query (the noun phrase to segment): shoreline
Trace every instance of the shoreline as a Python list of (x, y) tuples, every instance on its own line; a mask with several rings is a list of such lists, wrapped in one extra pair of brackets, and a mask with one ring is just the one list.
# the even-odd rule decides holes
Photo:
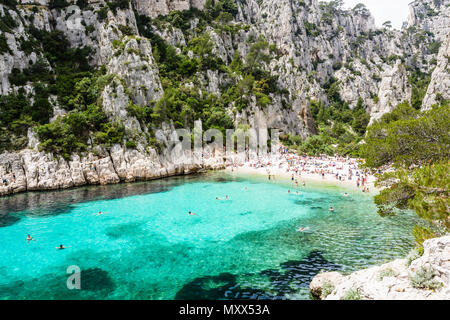
[[(280, 168), (272, 165), (263, 167), (252, 167), (247, 161), (245, 164), (234, 166), (227, 166), (223, 171), (232, 174), (255, 175), (264, 176), (268, 179), (269, 172), (272, 180), (274, 175), (275, 177), (274, 182), (280, 179), (290, 182), (294, 175), (294, 181), (298, 181), (298, 187), (301, 187), (303, 182), (305, 182), (306, 186), (311, 183), (317, 186), (324, 184), (330, 186), (335, 186), (349, 189), (349, 190), (362, 192), (363, 187), (361, 186), (357, 187), (355, 176), (351, 180), (347, 179), (340, 180), (335, 177), (335, 174), (325, 174), (323, 178), (320, 173), (315, 173), (301, 172), (301, 174), (297, 174), (291, 170), (288, 172), (288, 168), (282, 167)], [(379, 193), (382, 189), (374, 186), (376, 179), (374, 175), (367, 175), (367, 181), (364, 186), (369, 188), (369, 192), (364, 192), (373, 196)]]
[[(87, 180), (80, 184), (74, 184), (49, 186), (28, 188), (11, 188), (0, 193), (0, 199), (9, 197), (17, 194), (21, 194), (31, 192), (42, 192), (75, 189), (80, 187), (114, 185), (116, 184), (152, 181), (177, 176), (181, 176), (201, 174), (208, 172), (218, 172), (222, 171), (229, 174), (250, 175), (255, 175), (261, 177), (268, 177), (269, 171), (273, 182), (281, 181), (290, 183), (294, 174), (294, 181), (298, 182), (297, 187), (301, 187), (304, 181), (307, 185), (311, 183), (318, 187), (322, 184), (345, 188), (349, 190), (362, 192), (362, 186), (356, 187), (356, 176), (350, 180), (345, 176), (340, 180), (336, 178), (335, 174), (327, 173), (322, 177), (320, 173), (302, 172), (298, 174), (293, 171), (284, 163), (285, 159), (281, 158), (280, 164), (278, 167), (274, 165), (263, 165), (259, 167), (252, 166), (252, 161), (240, 161), (234, 158), (231, 163), (224, 158), (219, 161), (215, 160), (213, 165), (211, 162), (211, 157), (209, 163), (205, 163), (199, 167), (187, 169), (181, 166), (171, 172), (161, 172), (157, 175), (151, 177), (141, 178), (136, 177), (132, 180), (123, 179), (90, 182), (92, 181)], [(365, 185), (370, 190), (365, 194), (376, 195), (381, 189), (374, 186), (376, 178), (372, 175), (367, 175), (367, 181)], [(340, 175), (345, 171), (343, 167), (336, 171)], [(273, 159), (269, 157), (262, 159), (270, 163)], [(316, 161), (322, 158), (310, 158)], [(327, 165), (329, 160), (326, 160)], [(343, 164), (338, 161), (339, 164)]]
[(83, 184), (64, 186), (55, 187), (26, 189), (22, 190), (3, 193), (0, 193), (0, 201), (4, 199), (18, 195), (30, 193), (40, 193), (61, 191), (70, 190), (74, 190), (89, 187), (102, 187), (122, 184), (127, 185), (138, 183), (142, 183), (165, 179), (170, 178), (178, 177), (189, 176), (201, 175), (211, 171), (214, 172), (224, 171), (226, 167), (223, 166), (213, 167), (206, 166), (196, 170), (189, 170), (162, 175), (149, 178), (142, 179), (136, 178), (133, 180), (128, 181), (126, 180), (115, 181), (111, 181), (104, 183), (91, 183), (87, 182)]
[[(324, 179), (319, 175), (309, 174), (302, 174), (301, 176), (297, 176), (297, 180), (299, 181), (299, 188), (302, 187), (302, 182), (304, 181), (308, 187), (309, 183), (315, 186), (319, 186), (322, 184), (328, 186), (332, 186), (344, 188), (350, 190), (354, 192), (357, 191), (362, 192), (362, 188), (355, 185), (355, 181), (339, 181), (332, 177), (326, 175)], [(275, 179), (271, 178), (270, 181), (267, 178), (266, 168), (259, 168), (257, 169), (246, 166), (234, 168), (230, 166), (228, 167), (217, 171), (223, 171), (229, 174), (238, 175), (246, 175), (251, 176), (266, 177), (267, 181), (279, 182), (291, 182), (291, 173), (277, 171), (273, 170), (271, 173), (271, 177), (275, 174)], [(366, 185), (369, 187), (370, 192), (365, 194), (376, 195), (381, 189), (374, 186), (375, 180), (371, 181), (368, 181)], [(297, 188), (294, 185), (293, 188)]]

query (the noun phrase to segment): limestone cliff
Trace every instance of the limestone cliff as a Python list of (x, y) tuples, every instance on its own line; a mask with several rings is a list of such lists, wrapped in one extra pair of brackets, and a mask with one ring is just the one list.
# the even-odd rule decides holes
[[(157, 129), (163, 129), (168, 140), (170, 130), (183, 124), (166, 119), (157, 125), (151, 125), (138, 115), (162, 106), (157, 104), (170, 94), (176, 72), (169, 74), (161, 60), (170, 54), (186, 57), (183, 72), (187, 71), (176, 84), (179, 92), (189, 91), (205, 104), (223, 99), (225, 112), (214, 110), (207, 115), (216, 122), (229, 116), (234, 127), (251, 125), (257, 129), (277, 128), (286, 133), (307, 137), (316, 131), (310, 110), (311, 101), (320, 101), (326, 105), (330, 102), (329, 84), (337, 86), (339, 98), (353, 109), (361, 98), (372, 119), (378, 118), (404, 100), (423, 100), (424, 109), (449, 97), (449, 1), (418, 0), (411, 4), (411, 16), (402, 31), (376, 27), (372, 16), (363, 6), (348, 10), (314, 0), (218, 0), (214, 1), (192, 0), (120, 0), (106, 2), (102, 0), (68, 1), (42, 0), (0, 1), (0, 94), (8, 99), (22, 93), (33, 108), (42, 99), (35, 70), (43, 70), (52, 74), (46, 84), (49, 94), (45, 97), (52, 108), (49, 122), (56, 123), (74, 111), (72, 106), (78, 103), (73, 96), (69, 101), (51, 87), (61, 67), (55, 64), (55, 59), (38, 41), (49, 33), (67, 41), (70, 48), (89, 53), (88, 59), (90, 68), (104, 71), (105, 81), (98, 95), (97, 103), (109, 122), (122, 126), (125, 132), (121, 140), (108, 145), (98, 143), (92, 131), (86, 139), (86, 148), (63, 158), (56, 152), (41, 151), (39, 138), (33, 125), (12, 136), (19, 146), (0, 151), (0, 177), (8, 179), (8, 185), (0, 187), (0, 195), (29, 190), (52, 189), (98, 183), (102, 184), (153, 178), (223, 165), (223, 159), (206, 160), (198, 166), (191, 166), (183, 155), (174, 156), (150, 143)], [(243, 64), (249, 64), (251, 55), (257, 50), (260, 39), (268, 44), (256, 60), (259, 74), (264, 74), (257, 91), (249, 92), (242, 75), (231, 72)], [(418, 73), (430, 85), (419, 89), (409, 80)], [(243, 102), (228, 99), (231, 90), (242, 90)], [(192, 107), (182, 106), (187, 124), (199, 119), (191, 119)], [(162, 53), (159, 49), (169, 47), (168, 52)]]
[(412, 261), (405, 259), (396, 260), (386, 264), (355, 272), (347, 276), (343, 276), (336, 272), (322, 273), (313, 278), (310, 287), (313, 296), (319, 299), (329, 300), (350, 299), (379, 300), (448, 300), (450, 296), (450, 235), (446, 237), (431, 239), (424, 242), (424, 252), (422, 256)]

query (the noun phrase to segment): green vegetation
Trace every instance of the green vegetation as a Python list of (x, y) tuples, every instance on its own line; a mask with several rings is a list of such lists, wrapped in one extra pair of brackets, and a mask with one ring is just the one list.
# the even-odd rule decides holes
[(323, 284), (322, 289), (321, 298), (324, 299), (328, 296), (334, 291), (335, 287), (331, 282), (327, 281)]
[[(42, 56), (46, 59), (40, 58), (30, 67), (21, 72), (14, 68), (9, 79), (12, 84), (20, 86), (26, 84), (26, 82), (40, 82), (48, 84), (49, 93), (61, 96), (68, 94), (76, 81), (84, 76), (91, 68), (88, 63), (89, 56), (91, 52), (91, 48), (87, 47), (73, 49), (61, 31), (55, 31), (49, 32), (36, 29), (32, 27), (29, 31), (33, 37), (33, 41), (29, 41), (28, 45), (32, 46), (31, 50), (42, 52)], [(47, 60), (50, 64), (48, 66)]]
[(7, 150), (19, 150), (23, 148), (27, 145), (27, 137), (26, 137), (28, 128), (32, 120), (30, 116), (31, 107), (30, 103), (25, 94), (25, 92), (22, 88), (18, 93), (4, 96), (0, 96), (0, 152)]
[(18, 25), (17, 21), (13, 18), (9, 12), (9, 10), (3, 10), (3, 15), (1, 16), (0, 23), (0, 30), (3, 32), (14, 33), (14, 30)]
[[(111, 81), (111, 76), (106, 76), (104, 68), (93, 73), (88, 63), (90, 48), (72, 49), (62, 32), (57, 31), (49, 32), (32, 28), (28, 31), (35, 38), (28, 42), (35, 50), (43, 55), (29, 68), (21, 72), (15, 68), (10, 76), (10, 83), (21, 86), (30, 81), (34, 83), (34, 100), (33, 104), (22, 88), (17, 94), (1, 97), (0, 102), (1, 109), (0, 118), (0, 125), (3, 129), (0, 134), (0, 150), (17, 150), (26, 146), (28, 128), (34, 127), (41, 142), (39, 149), (59, 154), (68, 159), (72, 153), (86, 151), (89, 138), (94, 143), (108, 147), (115, 143), (121, 143), (125, 135), (125, 130), (121, 124), (108, 121), (100, 106), (99, 96), (101, 91), (107, 83)], [(53, 115), (53, 106), (49, 99), (51, 95), (55, 95), (60, 106), (70, 112), (66, 115), (49, 124), (49, 120)]]
[(433, 268), (431, 267), (426, 267), (422, 266), (414, 275), (410, 277), (410, 281), (412, 286), (415, 288), (420, 289), (425, 289), (434, 290), (439, 289), (443, 285), (442, 283), (438, 281), (433, 279), (434, 277), (435, 272)]
[[(256, 98), (257, 103), (260, 107), (264, 108), (272, 102), (269, 94), (279, 92), (276, 82), (276, 78), (264, 69), (264, 63), (268, 63), (276, 49), (272, 48), (263, 38), (259, 38), (252, 44), (244, 62), (236, 51), (233, 61), (228, 65), (213, 53), (214, 45), (208, 32), (194, 37), (188, 33), (183, 21), (194, 15), (200, 18), (199, 25), (221, 16), (214, 10), (217, 6), (226, 8), (228, 14), (235, 14), (233, 2), (228, 1), (210, 1), (204, 13), (193, 10), (185, 12), (174, 12), (165, 19), (175, 26), (183, 29), (188, 36), (187, 46), (179, 53), (170, 45), (159, 36), (153, 32), (150, 25), (156, 22), (144, 16), (139, 16), (137, 21), (140, 33), (149, 38), (153, 47), (153, 55), (158, 65), (161, 79), (165, 91), (161, 100), (144, 110), (143, 122), (151, 122), (153, 126), (159, 126), (163, 121), (173, 120), (176, 127), (192, 127), (195, 119), (202, 119), (205, 128), (217, 128), (223, 131), (234, 126), (232, 120), (225, 110), (230, 106), (234, 106), (236, 112), (240, 112), (249, 105), (252, 96)], [(201, 90), (200, 85), (199, 73), (207, 70), (217, 71), (229, 77), (228, 84), (221, 88), (222, 93), (220, 97)], [(192, 52), (195, 56), (189, 56), (188, 52)]]
[(411, 105), (418, 110), (421, 108), (423, 100), (426, 94), (429, 84), (431, 80), (431, 75), (424, 73), (417, 69), (410, 69), (408, 81), (412, 87)]
[(306, 35), (309, 36), (316, 37), (320, 35), (321, 34), (321, 30), (313, 23), (311, 23), (305, 20), (304, 25), (306, 31)]
[(50, 0), (49, 5), (49, 9), (59, 9), (64, 8), (70, 5), (66, 0)]
[(288, 136), (284, 137), (280, 137), (284, 143), (293, 148), (297, 149), (300, 154), (315, 155), (325, 154), (330, 155), (337, 154), (355, 157), (360, 157), (360, 142), (363, 140), (370, 117), (366, 111), (363, 99), (359, 98), (355, 108), (353, 110), (349, 108), (348, 104), (342, 101), (340, 94), (339, 83), (335, 78), (330, 78), (323, 86), (328, 98), (329, 105), (325, 106), (322, 102), (311, 100), (310, 105), (311, 114), (318, 128), (319, 134), (308, 138), (303, 142), (299, 137), (295, 139)]
[[(27, 81), (34, 82), (44, 90), (47, 91), (45, 95), (54, 94), (60, 97), (70, 93), (74, 83), (77, 79), (82, 77), (90, 68), (87, 60), (91, 50), (90, 48), (82, 48), (72, 49), (62, 32), (58, 31), (48, 32), (31, 28), (29, 31), (34, 39), (22, 44), (23, 45), (31, 46), (28, 51), (34, 51), (41, 52), (42, 56), (30, 67), (21, 72), (14, 68), (9, 80), (12, 84), (20, 86), (26, 84)], [(50, 65), (46, 62), (49, 61)]]
[(361, 300), (361, 296), (359, 290), (357, 289), (352, 289), (354, 288), (350, 289), (349, 289), (341, 299), (342, 300)]
[(0, 3), (6, 5), (6, 6), (10, 6), (12, 7), (17, 5), (17, 0), (0, 0)]
[(413, 209), (421, 219), (419, 224), (414, 227), (413, 233), (419, 246), (427, 239), (446, 234), (450, 231), (449, 189), (450, 185), (449, 170), (450, 142), (448, 133), (450, 120), (450, 106), (447, 102), (440, 106), (436, 105), (431, 110), (420, 113), (406, 102), (399, 105), (390, 113), (386, 114), (369, 128), (366, 138), (366, 143), (362, 149), (362, 154), (366, 159), (366, 165), (370, 168), (377, 168), (385, 165), (392, 164), (395, 170), (386, 172), (379, 177), (376, 186), (387, 186), (374, 198), (381, 216), (392, 216), (405, 209)]
[(117, 143), (122, 143), (125, 136), (125, 129), (119, 122), (110, 122), (102, 110), (101, 105), (100, 94), (104, 87), (111, 82), (112, 77), (105, 75), (100, 72), (95, 72), (75, 83), (74, 88), (70, 95), (64, 97), (67, 102), (70, 106), (71, 111), (66, 115), (57, 119), (51, 123), (40, 125), (36, 128), (36, 132), (41, 142), (39, 148), (43, 150), (61, 155), (66, 159), (70, 159), (71, 154), (87, 151), (88, 142), (91, 138), (94, 144), (101, 145), (108, 148)]
[(364, 150), (368, 166), (376, 168), (392, 162), (397, 167), (408, 167), (412, 165), (425, 165), (431, 162), (448, 159), (450, 155), (448, 135), (449, 111), (449, 105), (437, 106), (428, 112), (420, 113), (416, 110), (408, 103), (405, 102), (400, 104), (390, 113), (383, 115), (381, 119), (373, 124), (369, 129), (366, 139), (366, 144)]
[[(191, 10), (171, 13), (166, 17), (159, 17), (153, 20), (144, 16), (137, 16), (137, 23), (140, 34), (148, 38), (152, 43), (153, 55), (157, 63), (164, 93), (160, 100), (151, 102), (148, 106), (140, 106), (130, 103), (127, 108), (128, 113), (136, 117), (143, 126), (149, 129), (148, 141), (152, 146), (158, 147), (152, 130), (165, 121), (172, 121), (177, 128), (192, 127), (195, 120), (202, 119), (204, 129), (217, 128), (223, 131), (235, 127), (227, 108), (234, 105), (234, 112), (242, 111), (254, 98), (258, 106), (265, 108), (272, 102), (271, 94), (280, 92), (276, 84), (277, 80), (264, 68), (278, 51), (275, 45), (271, 45), (262, 38), (249, 39), (250, 49), (247, 57), (240, 57), (237, 51), (229, 66), (214, 53), (214, 44), (209, 34), (205, 31), (207, 26), (213, 26), (218, 33), (227, 32), (231, 34), (242, 28), (248, 30), (247, 26), (230, 23), (237, 10), (236, 4), (232, 0), (206, 1), (205, 11)], [(2, 131), (0, 135), (0, 150), (23, 148), (27, 142), (27, 130), (33, 127), (41, 142), (40, 149), (62, 155), (67, 160), (72, 153), (85, 152), (92, 144), (100, 144), (108, 148), (111, 144), (125, 142), (127, 148), (137, 148), (133, 134), (126, 132), (120, 123), (110, 123), (102, 110), (98, 97), (105, 86), (115, 80), (106, 76), (104, 69), (95, 71), (88, 64), (91, 48), (72, 49), (61, 31), (48, 32), (31, 27), (27, 31), (31, 36), (27, 39), (19, 39), (20, 49), (29, 54), (37, 52), (37, 61), (29, 61), (29, 67), (23, 70), (13, 69), (9, 79), (12, 85), (20, 86), (32, 84), (36, 91), (29, 96), (21, 89), (18, 94), (2, 97), (0, 120)], [(182, 30), (186, 34), (187, 45), (180, 52), (153, 32), (153, 26), (167, 23)], [(223, 93), (220, 97), (201, 89), (206, 70), (218, 71), (229, 80), (220, 89)], [(109, 11), (129, 8), (129, 0), (107, 2), (97, 13), (100, 20), (105, 19)], [(49, 124), (55, 102), (69, 113)], [(10, 31), (17, 25), (7, 12), (0, 25), (4, 29)], [(53, 9), (61, 9), (69, 5), (66, 0), (52, 0), (49, 5)], [(3, 33), (0, 38), (0, 51), (10, 51)], [(120, 25), (119, 29), (126, 36), (133, 36), (133, 30), (125, 25)], [(199, 20), (195, 30), (191, 30), (190, 20), (196, 16)], [(88, 7), (88, 1), (78, 0), (77, 4), (83, 8)], [(115, 47), (123, 45), (122, 40), (113, 41)], [(290, 107), (284, 99), (284, 106)]]
[(417, 248), (413, 248), (408, 254), (406, 258), (406, 266), (409, 267), (413, 261), (414, 261), (422, 256), (423, 252), (423, 248), (415, 247)]
[(5, 34), (1, 34), (0, 37), (0, 54), (4, 53), (8, 53), (12, 54), (12, 52), (7, 43), (7, 40)]
[(382, 281), (384, 278), (385, 277), (392, 277), (396, 276), (396, 274), (391, 268), (387, 268), (382, 270), (378, 273), (377, 278), (378, 281)]

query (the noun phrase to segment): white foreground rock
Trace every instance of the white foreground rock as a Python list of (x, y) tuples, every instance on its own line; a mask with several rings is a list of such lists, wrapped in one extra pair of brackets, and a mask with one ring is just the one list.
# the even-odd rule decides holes
[[(427, 240), (424, 244), (424, 254), (419, 258), (413, 261), (408, 268), (406, 259), (399, 259), (383, 265), (374, 267), (356, 272), (344, 277), (335, 272), (330, 272), (318, 274), (313, 280), (310, 285), (311, 292), (316, 298), (320, 298), (322, 291), (323, 285), (328, 282), (328, 286), (334, 286), (334, 290), (327, 296), (322, 298), (325, 300), (336, 300), (343, 299), (352, 292), (357, 292), (360, 298), (366, 300), (450, 300), (450, 236)], [(440, 288), (435, 290), (414, 288), (411, 282), (411, 278), (415, 276), (417, 272), (424, 268), (431, 268), (435, 272), (432, 280), (436, 283), (440, 283)]]

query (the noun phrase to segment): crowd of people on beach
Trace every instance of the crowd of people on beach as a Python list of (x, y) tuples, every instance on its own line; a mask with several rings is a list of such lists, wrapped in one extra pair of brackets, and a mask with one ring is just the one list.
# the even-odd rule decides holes
[[(349, 181), (353, 182), (357, 188), (361, 188), (362, 192), (370, 192), (369, 186), (375, 179), (371, 172), (359, 166), (364, 163), (364, 159), (353, 159), (348, 157), (320, 155), (322, 156), (308, 156), (298, 155), (282, 145), (279, 149), (278, 155), (269, 154), (266, 156), (239, 162), (239, 161), (233, 163), (231, 168), (246, 167), (256, 169), (265, 169), (268, 179), (271, 180), (276, 180), (276, 173), (286, 175), (290, 175), (291, 180), (298, 187), (302, 177), (317, 177), (328, 180), (332, 179), (340, 182)], [(301, 185), (305, 186), (305, 180), (303, 180)]]

